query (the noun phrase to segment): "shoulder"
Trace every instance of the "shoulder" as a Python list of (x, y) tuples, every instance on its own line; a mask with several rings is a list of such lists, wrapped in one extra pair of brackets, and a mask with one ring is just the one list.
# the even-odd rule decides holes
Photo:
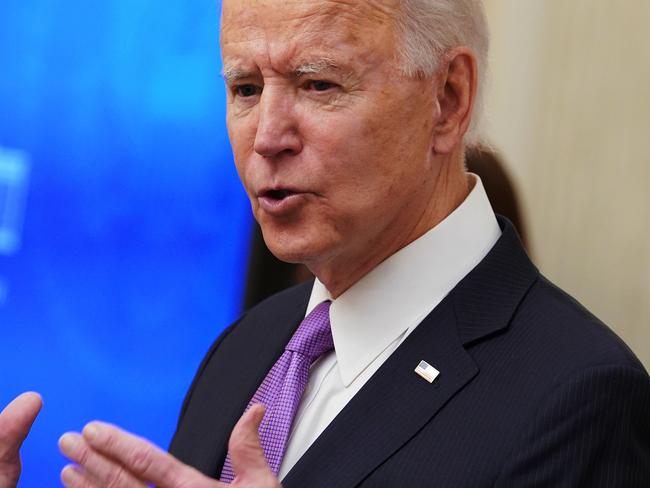
[[(492, 351), (486, 345), (476, 351), (475, 356), (491, 372), (499, 372), (508, 378), (508, 385), (495, 385), (508, 392), (508, 413), (513, 435), (512, 450), (508, 456), (496, 486), (524, 486), (534, 478), (540, 486), (646, 486), (650, 478), (647, 461), (650, 454), (650, 426), (647, 422), (647, 413), (650, 408), (650, 379), (644, 367), (625, 343), (606, 325), (572, 297), (540, 275), (520, 303), (506, 332), (495, 339)], [(490, 357), (496, 362), (503, 361), (496, 366), (491, 366)]]
[(534, 479), (536, 484), (547, 486), (647, 486), (650, 481), (650, 425), (647, 421), (647, 413), (650, 408), (650, 379), (643, 366), (624, 342), (607, 326), (572, 297), (541, 276), (531, 288), (514, 317), (510, 329), (513, 341), (522, 345), (517, 374), (524, 375), (527, 388), (523, 389), (527, 398), (518, 401), (522, 411), (516, 422), (516, 440), (495, 486), (525, 486)]
[(625, 366), (645, 372), (644, 368), (629, 347), (606, 325), (570, 295), (556, 286), (541, 275), (532, 286), (513, 317), (510, 329), (516, 334), (529, 337), (545, 355), (547, 364), (560, 366), (568, 374), (587, 368), (602, 366)]
[[(543, 418), (559, 404), (566, 419), (576, 412), (583, 412), (587, 402), (593, 407), (594, 417), (601, 416), (616, 403), (619, 408), (637, 410), (639, 405), (648, 405), (647, 396), (650, 389), (650, 379), (643, 366), (626, 344), (606, 325), (572, 297), (538, 274), (517, 304), (506, 327), (484, 340), (470, 344), (467, 349), (481, 372), (473, 387), (478, 389), (504, 411), (508, 424), (518, 431), (531, 424), (533, 417), (538, 414)], [(640, 396), (647, 399), (639, 402)]]

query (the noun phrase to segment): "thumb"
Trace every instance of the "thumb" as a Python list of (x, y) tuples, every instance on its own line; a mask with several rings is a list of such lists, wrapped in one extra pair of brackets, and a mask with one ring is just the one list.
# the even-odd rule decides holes
[(24, 440), (28, 434), (42, 406), (42, 401), (40, 396), (32, 391), (19, 396), (10, 403), (0, 414), (0, 461), (7, 461), (18, 456), (18, 452)]
[(229, 448), (233, 469), (236, 474), (236, 481), (246, 484), (250, 481), (255, 481), (257, 486), (265, 486), (264, 480), (276, 479), (264, 456), (260, 441), (258, 429), (264, 416), (265, 410), (264, 405), (258, 404), (252, 406), (241, 418), (233, 429), (229, 443)]

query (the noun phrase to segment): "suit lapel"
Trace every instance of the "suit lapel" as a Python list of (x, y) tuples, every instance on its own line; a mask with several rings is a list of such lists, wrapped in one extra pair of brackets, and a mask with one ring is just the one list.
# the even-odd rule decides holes
[[(382, 462), (403, 445), (435, 415), (443, 405), (461, 389), (479, 371), (470, 357), (464, 350), (455, 332), (455, 322), (452, 303), (448, 300), (440, 305), (405, 341), (340, 413), (283, 480), (283, 487), (344, 487), (355, 486)], [(431, 385), (413, 371), (422, 359), (441, 371), (439, 376)]]
[[(342, 488), (356, 486), (383, 462), (406, 443), (480, 372), (467, 349), (474, 343), (493, 336), (506, 329), (514, 311), (538, 275), (537, 271), (527, 257), (510, 223), (502, 219), (503, 235), (485, 259), (457, 286), (415, 330), (382, 366), (320, 436), (283, 480), (283, 487), (333, 487)], [(422, 359), (441, 371), (439, 376), (431, 385), (413, 371)]]

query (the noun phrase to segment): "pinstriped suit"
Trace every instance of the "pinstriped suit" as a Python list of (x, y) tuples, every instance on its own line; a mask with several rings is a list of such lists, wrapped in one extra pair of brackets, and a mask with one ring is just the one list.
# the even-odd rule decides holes
[[(510, 223), (501, 218), (503, 235), (484, 260), (436, 307), (341, 412), (282, 481), (285, 488), (300, 487), (514, 487), (536, 486), (581, 487), (650, 487), (650, 378), (629, 349), (608, 329), (580, 305), (541, 276), (526, 255)], [(222, 334), (207, 354), (188, 393), (170, 449), (173, 455), (216, 478), (225, 457), (229, 434), (251, 396), (279, 355), (304, 315), (312, 284), (306, 284), (283, 292), (255, 307)], [(417, 376), (412, 370), (423, 358), (442, 372), (432, 386)]]

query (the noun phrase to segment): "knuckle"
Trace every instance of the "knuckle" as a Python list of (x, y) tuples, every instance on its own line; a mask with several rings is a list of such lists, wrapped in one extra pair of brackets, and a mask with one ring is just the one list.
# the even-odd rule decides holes
[(85, 466), (90, 462), (91, 458), (91, 451), (86, 447), (82, 447), (79, 451), (76, 457), (78, 458), (76, 460), (80, 465)]
[(124, 469), (119, 468), (110, 471), (106, 476), (104, 481), (106, 488), (117, 488), (121, 487), (126, 486)]
[(152, 454), (150, 450), (146, 448), (139, 448), (134, 449), (131, 456), (131, 465), (132, 469), (135, 473), (139, 475), (143, 475), (147, 473), (152, 465), (153, 459)]
[(117, 447), (117, 440), (115, 434), (110, 431), (104, 434), (101, 440), (102, 446), (103, 444), (103, 449), (109, 452), (113, 452)]

